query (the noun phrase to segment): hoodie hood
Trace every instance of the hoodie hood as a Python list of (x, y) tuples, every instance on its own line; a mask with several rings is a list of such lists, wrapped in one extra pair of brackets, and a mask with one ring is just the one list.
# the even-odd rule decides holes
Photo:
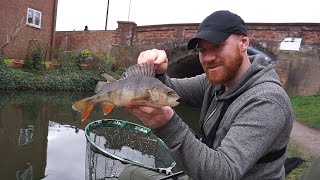
[[(280, 80), (278, 74), (276, 73), (273, 65), (268, 63), (265, 58), (262, 57), (258, 55), (252, 55), (254, 56), (249, 56), (249, 59), (251, 63), (251, 65), (247, 72), (242, 76), (238, 82), (225, 93), (220, 96), (219, 99), (224, 100), (238, 95), (241, 94), (247, 90), (262, 83), (269, 82), (275, 83), (281, 86)], [(220, 88), (222, 88), (221, 85)]]

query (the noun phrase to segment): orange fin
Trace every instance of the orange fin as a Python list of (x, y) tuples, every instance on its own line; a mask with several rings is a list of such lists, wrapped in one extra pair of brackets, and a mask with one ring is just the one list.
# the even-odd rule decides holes
[(87, 108), (82, 115), (82, 121), (85, 121), (87, 117), (88, 117), (91, 112), (92, 108), (93, 110), (93, 105), (90, 104)]
[(115, 105), (110, 103), (104, 102), (102, 103), (101, 103), (104, 114), (105, 115), (109, 114), (113, 109), (115, 106)]
[(84, 121), (89, 115), (94, 105), (94, 104), (91, 103), (89, 98), (85, 98), (85, 99), (79, 101), (73, 104), (72, 107), (75, 111), (78, 111), (82, 113), (82, 121)]

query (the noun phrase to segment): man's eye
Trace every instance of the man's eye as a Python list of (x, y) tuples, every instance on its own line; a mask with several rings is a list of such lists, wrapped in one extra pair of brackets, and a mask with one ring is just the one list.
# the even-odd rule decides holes
[(207, 51), (207, 48), (197, 48), (197, 51), (201, 53), (203, 53)]
[(207, 48), (203, 48), (199, 51), (201, 52), (204, 53), (202, 52), (207, 52)]

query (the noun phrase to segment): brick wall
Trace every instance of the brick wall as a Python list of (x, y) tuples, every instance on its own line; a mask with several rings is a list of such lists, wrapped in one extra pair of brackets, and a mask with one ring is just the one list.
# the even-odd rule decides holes
[(111, 48), (114, 43), (114, 39), (115, 31), (92, 31), (88, 30), (90, 31), (57, 31), (55, 35), (55, 42), (54, 49), (62, 51), (71, 51), (77, 53), (81, 52), (83, 49), (87, 49), (93, 52), (98, 53), (102, 53), (109, 54)]
[[(117, 60), (128, 61), (126, 65), (131, 64), (135, 61), (141, 50), (156, 48), (168, 50), (168, 52), (173, 52), (180, 51), (175, 47), (184, 47), (190, 38), (191, 39), (197, 31), (198, 23), (180, 24), (155, 25), (149, 26), (138, 26), (133, 22), (118, 21), (118, 28), (114, 31), (65, 32), (57, 32), (56, 44), (56, 48), (74, 51), (78, 51), (84, 48), (87, 48), (93, 51), (106, 51)], [(286, 88), (290, 76), (293, 72), (290, 69), (292, 61), (297, 61), (308, 58), (309, 56), (313, 57), (310, 61), (303, 61), (310, 63), (316, 63), (320, 60), (318, 56), (314, 57), (320, 53), (320, 24), (300, 23), (248, 23), (247, 25), (251, 45), (257, 49), (264, 52), (272, 58), (278, 60), (276, 68), (282, 83)], [(297, 56), (280, 55), (286, 52), (279, 50), (280, 42), (287, 37), (302, 38), (301, 46)], [(315, 85), (304, 84), (304, 94), (311, 94), (317, 92), (317, 88), (320, 83)], [(299, 94), (299, 92), (293, 92), (293, 94)], [(182, 48), (182, 51), (186, 51), (186, 49)], [(302, 88), (292, 88), (298, 90)], [(311, 81), (303, 81), (309, 83)]]
[[(129, 46), (149, 46), (149, 47), (162, 45), (175, 44), (184, 44), (188, 42), (197, 31), (198, 23), (184, 24), (153, 25), (151, 26), (138, 26), (133, 22), (118, 21), (118, 28), (114, 31), (84, 31), (56, 32), (56, 47), (61, 49), (66, 48), (69, 50), (79, 50), (85, 45), (93, 47), (103, 44), (102, 41), (106, 43), (110, 43), (110, 46), (114, 45)], [(248, 23), (248, 31), (250, 39), (250, 43), (258, 49), (268, 53), (272, 56), (276, 57), (279, 53), (279, 45), (282, 40), (287, 37), (298, 37), (302, 38), (302, 42), (300, 50), (301, 52), (318, 53), (320, 44), (320, 24), (292, 23), (277, 24), (269, 23)], [(71, 41), (68, 47), (63, 47), (62, 36), (66, 36), (70, 37), (64, 42)], [(86, 41), (94, 41), (97, 45), (94, 44)], [(99, 49), (97, 46), (92, 49)]]
[(300, 52), (319, 53), (320, 41), (320, 24), (295, 23), (276, 24), (270, 23), (265, 24), (257, 23), (248, 24), (248, 31), (250, 39), (253, 45), (257, 46), (266, 51), (276, 56), (280, 53), (279, 48), (280, 43), (283, 39), (287, 37), (291, 37), (302, 38)]
[[(50, 52), (54, 32), (56, 13), (56, 6), (57, 0), (27, 0), (29, 1), (21, 0), (0, 0), (0, 25), (0, 46), (6, 42), (6, 37), (8, 33), (12, 33), (16, 25), (20, 23), (23, 17), (23, 28), (21, 29), (13, 42), (5, 48), (4, 56), (8, 58), (12, 58), (25, 59), (28, 50), (28, 46), (29, 40), (40, 40), (44, 44), (48, 46), (48, 52)], [(38, 11), (42, 12), (41, 29), (36, 28), (26, 25), (27, 8), (31, 8)], [(48, 58), (51, 54), (47, 54)]]

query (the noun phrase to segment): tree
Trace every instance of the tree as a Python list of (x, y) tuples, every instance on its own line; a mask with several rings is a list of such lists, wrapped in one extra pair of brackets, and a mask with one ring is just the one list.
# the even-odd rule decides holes
[(4, 50), (8, 45), (12, 43), (18, 34), (21, 29), (25, 26), (24, 19), (24, 18), (23, 16), (20, 22), (21, 23), (17, 23), (14, 29), (13, 30), (13, 31), (7, 33), (6, 40), (4, 44), (0, 45), (0, 63), (3, 63), (3, 58), (2, 60)]

